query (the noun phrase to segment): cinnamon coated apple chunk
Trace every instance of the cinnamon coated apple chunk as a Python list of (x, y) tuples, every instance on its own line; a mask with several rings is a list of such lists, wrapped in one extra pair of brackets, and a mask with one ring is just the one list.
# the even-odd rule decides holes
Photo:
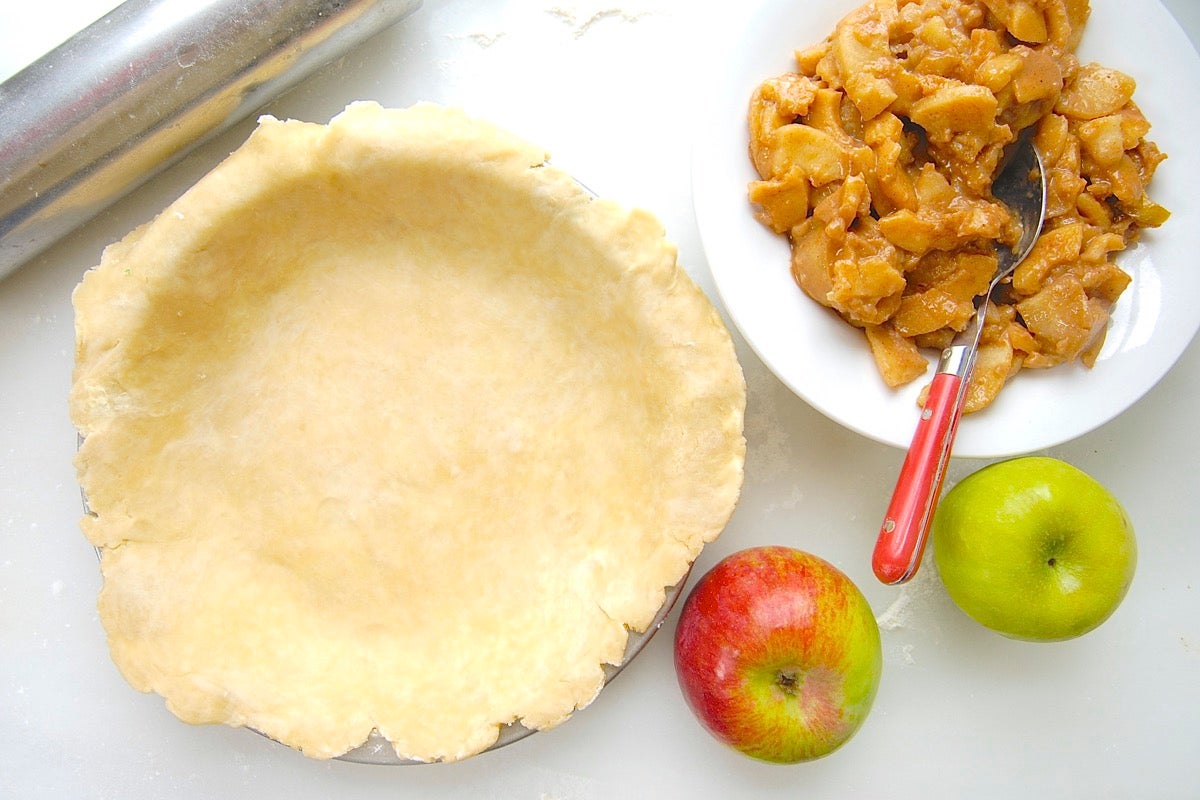
[(1170, 213), (1151, 199), (1146, 190), (1164, 155), (1148, 138), (1151, 126), (1134, 101), (1135, 78), (1097, 63), (1080, 63), (1075, 53), (1091, 10), (1084, 0), (876, 0), (851, 11), (821, 43), (795, 53), (795, 70), (763, 80), (753, 93), (748, 114), (750, 156), (759, 178), (748, 186), (749, 201), (759, 222), (790, 241), (792, 276), (801, 291), (863, 331), (883, 381), (892, 388), (910, 383), (929, 371), (925, 351), (942, 349), (968, 324), (997, 264), (997, 246), (1013, 247), (1020, 236), (1019, 222), (990, 191), (1006, 148), (1028, 130), (1043, 157), (1048, 193), (1047, 219), (1032, 253), (1017, 271), (1005, 299), (988, 313), (966, 411), (984, 409), (1021, 368), (1048, 368), (1077, 360), (1092, 367), (1101, 349), (1112, 309), (1131, 280), (1115, 260), (1146, 229), (1165, 224)]

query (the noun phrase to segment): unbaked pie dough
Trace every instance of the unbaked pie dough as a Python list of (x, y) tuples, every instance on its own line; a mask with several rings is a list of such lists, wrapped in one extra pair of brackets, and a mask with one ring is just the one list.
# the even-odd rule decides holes
[(110, 247), (75, 292), (77, 359), (70, 412), (84, 439), (76, 464), (91, 509), (82, 529), (103, 555), (99, 609), (115, 662), (134, 688), (159, 693), (183, 721), (248, 726), (319, 759), (343, 754), (378, 730), (405, 760), (455, 760), (485, 750), (507, 722), (548, 729), (591, 701), (604, 683), (603, 665), (621, 662), (629, 630), (643, 630), (703, 547), (723, 530), (742, 482), (744, 383), (727, 328), (680, 266), (658, 220), (592, 197), (546, 159), (545, 151), (460, 112), (426, 104), (398, 111), (358, 102), (326, 125), (263, 118), (249, 141), (154, 220)]

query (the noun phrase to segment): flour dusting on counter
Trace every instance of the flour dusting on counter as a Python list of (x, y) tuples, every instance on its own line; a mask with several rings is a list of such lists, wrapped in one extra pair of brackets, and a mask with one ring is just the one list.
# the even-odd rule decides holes
[(589, 3), (571, 3), (552, 6), (547, 9), (547, 13), (559, 19), (571, 27), (575, 38), (580, 38), (585, 35), (592, 26), (606, 19), (617, 19), (624, 22), (636, 22), (646, 15), (647, 11), (613, 7), (591, 8)]
[(508, 34), (504, 31), (490, 32), (484, 32), (480, 31), (462, 35), (453, 35), (448, 38), (472, 41), (482, 49), (490, 48)]
[(931, 554), (927, 549), (922, 564), (917, 573), (910, 581), (902, 585), (896, 598), (877, 618), (877, 624), (881, 630), (896, 630), (916, 627), (915, 623), (919, 623), (921, 619), (929, 617), (932, 611), (932, 605), (942, 593), (940, 581)]

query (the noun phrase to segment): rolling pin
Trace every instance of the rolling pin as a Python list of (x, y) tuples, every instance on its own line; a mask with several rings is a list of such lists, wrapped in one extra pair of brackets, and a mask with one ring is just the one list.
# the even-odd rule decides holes
[(209, 138), (215, 136), (361, 42), (418, 9), (422, 0), (128, 0), (0, 85), (0, 279)]

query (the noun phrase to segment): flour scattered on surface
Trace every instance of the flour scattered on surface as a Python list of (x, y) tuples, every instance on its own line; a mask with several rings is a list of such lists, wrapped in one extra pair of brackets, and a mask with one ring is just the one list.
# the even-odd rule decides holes
[(580, 38), (585, 35), (592, 26), (604, 20), (615, 19), (625, 22), (636, 22), (647, 14), (647, 12), (616, 7), (590, 8), (583, 7), (589, 5), (582, 3), (557, 5), (547, 9), (547, 13), (559, 19), (573, 29), (574, 38)]
[(448, 38), (454, 39), (471, 41), (476, 44), (482, 49), (490, 48), (507, 35), (507, 31), (487, 32), (480, 31), (462, 35), (453, 35)]
[(805, 493), (799, 485), (793, 487), (788, 496), (778, 502), (768, 503), (765, 511), (769, 514), (773, 514), (781, 512), (790, 513), (795, 512), (805, 498)]
[(538, 769), (528, 776), (529, 783), (519, 795), (524, 797), (535, 798), (539, 800), (605, 800), (609, 795), (595, 779), (575, 774), (543, 769)]
[(788, 497), (783, 500), (780, 504), (781, 508), (789, 511), (793, 511), (799, 507), (801, 503), (805, 498), (805, 494), (799, 485), (793, 487), (791, 492)]
[(744, 423), (746, 440), (754, 443), (747, 455), (746, 473), (756, 481), (768, 480), (791, 472), (795, 454), (786, 425), (779, 423), (783, 412), (780, 405), (783, 389), (777, 385), (773, 378), (760, 378), (755, 374), (747, 374), (747, 411)]
[(908, 582), (903, 584), (896, 599), (877, 617), (877, 624), (881, 630), (894, 630), (911, 628), (923, 618), (928, 618), (933, 611), (932, 607), (942, 592), (940, 581), (928, 550), (916, 575)]

